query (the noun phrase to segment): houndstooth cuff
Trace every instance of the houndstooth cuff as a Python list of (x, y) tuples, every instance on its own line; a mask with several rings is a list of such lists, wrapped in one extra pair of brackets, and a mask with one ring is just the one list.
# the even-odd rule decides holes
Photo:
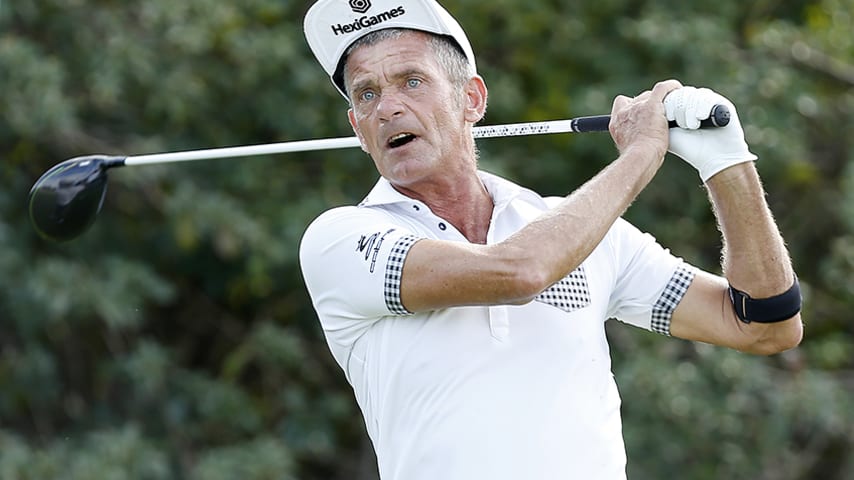
[(411, 315), (412, 313), (405, 308), (402, 303), (400, 293), (403, 264), (407, 254), (412, 245), (419, 239), (413, 235), (406, 235), (397, 240), (391, 250), (385, 272), (384, 293), (385, 303), (389, 312), (394, 315)]
[(694, 271), (685, 264), (681, 264), (676, 270), (666, 286), (661, 296), (652, 309), (650, 327), (652, 331), (665, 335), (670, 336), (670, 326), (672, 314), (676, 307), (683, 298), (695, 275)]

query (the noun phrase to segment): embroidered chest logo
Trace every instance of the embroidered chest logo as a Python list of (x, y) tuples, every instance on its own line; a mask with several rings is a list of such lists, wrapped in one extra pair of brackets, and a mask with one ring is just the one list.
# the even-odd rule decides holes
[(370, 261), (370, 272), (373, 273), (381, 246), (386, 236), (396, 229), (391, 229), (385, 232), (377, 232), (370, 235), (362, 235), (360, 239), (357, 242), (356, 251), (364, 255), (364, 261)]
[(538, 295), (535, 299), (536, 301), (554, 306), (568, 312), (580, 309), (589, 306), (591, 301), (589, 289), (583, 265)]

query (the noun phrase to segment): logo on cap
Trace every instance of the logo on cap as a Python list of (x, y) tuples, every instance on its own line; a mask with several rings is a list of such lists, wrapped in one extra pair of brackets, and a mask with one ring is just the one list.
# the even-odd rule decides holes
[[(365, 15), (355, 20), (354, 23), (330, 25), (335, 35), (349, 34), (360, 30), (370, 28), (406, 13), (402, 5), (394, 9), (371, 16)], [(351, 4), (367, 4), (366, 9), (370, 8), (370, 0), (351, 0)]]
[(349, 0), (349, 4), (352, 10), (357, 13), (365, 13), (371, 8), (371, 4), (370, 0)]

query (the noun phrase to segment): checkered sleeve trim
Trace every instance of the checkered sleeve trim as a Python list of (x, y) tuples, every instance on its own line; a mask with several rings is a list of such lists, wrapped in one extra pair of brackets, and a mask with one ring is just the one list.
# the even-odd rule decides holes
[(386, 306), (389, 312), (394, 315), (411, 315), (412, 313), (405, 308), (402, 303), (400, 294), (402, 271), (404, 261), (411, 246), (419, 239), (413, 235), (406, 235), (397, 240), (391, 250), (385, 272), (384, 295)]
[(651, 330), (664, 335), (670, 336), (670, 326), (672, 314), (676, 307), (681, 301), (693, 280), (695, 274), (694, 270), (690, 268), (686, 265), (682, 263), (675, 271), (665, 288), (661, 296), (654, 306), (651, 315)]

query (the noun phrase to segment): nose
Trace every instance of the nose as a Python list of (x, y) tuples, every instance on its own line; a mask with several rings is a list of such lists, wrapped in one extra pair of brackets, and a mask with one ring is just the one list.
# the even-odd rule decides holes
[(404, 106), (398, 93), (394, 91), (388, 90), (383, 92), (377, 104), (376, 111), (380, 121), (388, 121), (403, 114), (404, 110)]

